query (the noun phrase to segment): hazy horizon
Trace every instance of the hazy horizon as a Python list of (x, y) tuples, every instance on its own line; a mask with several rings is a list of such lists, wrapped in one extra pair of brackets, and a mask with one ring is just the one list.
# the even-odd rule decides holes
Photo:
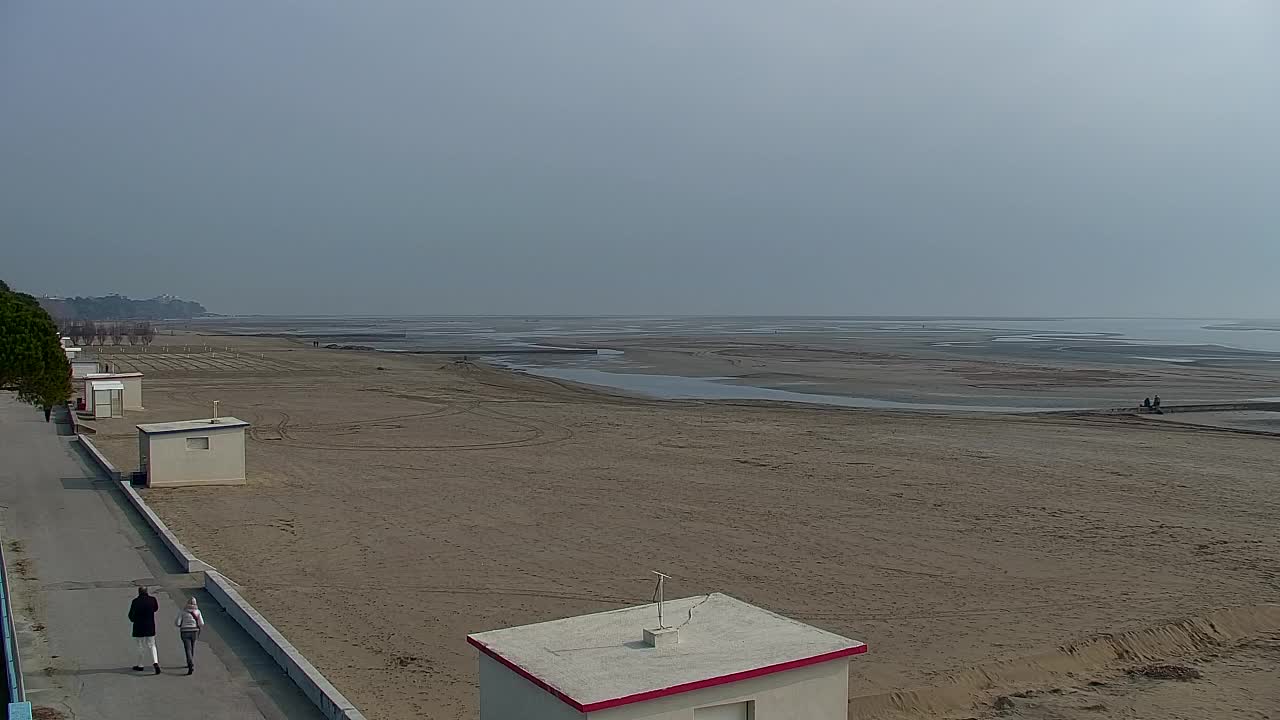
[(398, 313), (390, 314), (368, 313), (219, 313), (211, 310), (208, 315), (190, 319), (194, 321), (205, 320), (336, 320), (341, 321), (374, 320), (441, 320), (532, 319), (555, 320), (575, 319), (590, 320), (746, 320), (750, 319), (781, 320), (825, 320), (911, 322), (923, 321), (950, 322), (984, 321), (993, 322), (1147, 321), (1160, 322), (1171, 321), (1249, 323), (1268, 323), (1265, 327), (1242, 327), (1241, 330), (1280, 331), (1280, 317), (1248, 316), (1068, 315), (1023, 315), (857, 314), (697, 313), (610, 313), (594, 314), (572, 313)]
[(767, 313), (610, 313), (594, 314), (572, 313), (395, 313), (391, 314), (369, 313), (267, 313), (260, 312), (221, 313), (211, 310), (208, 317), (194, 319), (278, 318), (287, 319), (325, 318), (346, 319), (463, 318), (583, 318), (587, 319), (702, 318), (743, 318), (889, 320), (955, 320), (1055, 321), (1062, 320), (1122, 320), (1255, 321), (1280, 321), (1280, 317), (1216, 316), (1098, 315), (1007, 315), (879, 314), (789, 314)]
[(829, 2), (617, 5), (587, 2), (427, 4), (382, 1), (359, 4), (231, 1), (197, 6), (149, 0), (10, 3), (0, 13), (0, 276), (17, 290), (58, 295), (178, 295), (223, 314), (390, 316), (416, 315), (1066, 317), (1237, 319), (1280, 317), (1280, 137), (1280, 4), (1261, 0), (1039, 5), (1006, 0), (962, 4)]

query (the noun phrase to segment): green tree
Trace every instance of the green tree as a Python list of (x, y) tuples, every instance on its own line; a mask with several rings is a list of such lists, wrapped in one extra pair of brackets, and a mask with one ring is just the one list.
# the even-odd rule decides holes
[(47, 409), (66, 402), (72, 394), (70, 366), (60, 342), (56, 324), (34, 298), (26, 294), (13, 292), (4, 282), (0, 280), (0, 388), (18, 391), (20, 400)]

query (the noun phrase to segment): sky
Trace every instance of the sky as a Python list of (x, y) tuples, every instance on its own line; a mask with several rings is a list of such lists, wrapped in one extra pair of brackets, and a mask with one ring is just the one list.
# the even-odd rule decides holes
[(966, 0), (505, 1), (381, 0), (7, 0), (0, 5), (0, 275), (18, 290), (50, 295), (180, 295), (221, 313), (320, 314), (874, 314), (1280, 317), (1280, 3), (1270, 0)]

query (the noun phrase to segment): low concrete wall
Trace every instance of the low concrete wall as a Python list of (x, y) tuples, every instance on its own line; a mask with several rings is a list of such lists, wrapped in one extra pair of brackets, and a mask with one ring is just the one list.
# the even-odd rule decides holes
[(143, 517), (147, 523), (157, 534), (186, 573), (200, 572), (212, 569), (210, 565), (194, 556), (176, 537), (128, 482), (123, 482), (119, 485), (127, 500)]
[(185, 573), (207, 571), (211, 566), (195, 557), (176, 537), (127, 481), (122, 483), (121, 474), (105, 457), (87, 437), (79, 434), (78, 438), (82, 445), (109, 478), (117, 483), (126, 499), (143, 518), (175, 558)]
[(121, 480), (121, 474), (95, 445), (92, 441), (82, 434), (77, 434), (79, 441), (102, 471), (111, 479), (117, 482)]
[(155, 532), (187, 573), (205, 572), (204, 587), (228, 613), (286, 672), (293, 681), (329, 720), (365, 720), (365, 716), (349, 701), (298, 651), (260, 614), (234, 590), (233, 584), (208, 564), (194, 556), (177, 538), (128, 482), (120, 482), (120, 475), (88, 438), (80, 435), (78, 439), (94, 459), (117, 484), (128, 501)]
[(219, 573), (210, 569), (205, 574), (205, 588), (236, 622), (267, 651), (311, 701), (331, 720), (365, 720), (365, 716), (333, 686), (317, 669), (235, 590), (232, 583)]

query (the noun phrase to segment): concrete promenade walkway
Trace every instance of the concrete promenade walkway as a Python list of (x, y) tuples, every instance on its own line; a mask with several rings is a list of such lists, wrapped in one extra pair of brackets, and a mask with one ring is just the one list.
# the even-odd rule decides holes
[[(14, 606), (28, 698), (34, 706), (58, 709), (67, 720), (304, 719), (323, 717), (282, 671), (201, 589), (201, 576), (184, 574), (116, 489), (88, 463), (66, 424), (45, 423), (41, 411), (18, 403), (11, 393), (0, 392), (0, 525), (14, 591)], [(163, 675), (133, 672), (134, 648), (126, 613), (138, 584), (147, 584), (159, 602), (157, 646)], [(196, 649), (196, 673), (188, 678), (179, 636), (172, 624), (178, 607), (190, 595), (196, 595), (208, 624)]]

